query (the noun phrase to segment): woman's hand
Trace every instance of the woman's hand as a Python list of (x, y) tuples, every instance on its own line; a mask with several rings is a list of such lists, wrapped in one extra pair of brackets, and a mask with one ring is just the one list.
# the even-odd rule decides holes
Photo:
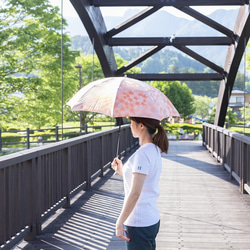
[(121, 160), (117, 158), (115, 158), (112, 163), (111, 166), (114, 171), (120, 175), (124, 175), (122, 173), (122, 169), (123, 165)]
[(119, 219), (116, 224), (116, 236), (123, 240), (127, 241), (131, 240), (123, 234), (127, 232), (126, 231), (123, 227), (123, 224), (119, 223)]

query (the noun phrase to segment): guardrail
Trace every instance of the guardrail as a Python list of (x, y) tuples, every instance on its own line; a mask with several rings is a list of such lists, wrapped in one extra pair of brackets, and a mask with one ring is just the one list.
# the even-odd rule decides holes
[(241, 192), (250, 194), (250, 137), (242, 135), (238, 133), (210, 124), (204, 123), (203, 126), (203, 144), (222, 165), (238, 183), (239, 183)]
[(129, 125), (125, 125), (121, 127), (120, 132), (118, 127), (109, 130), (97, 132), (63, 141), (52, 143), (48, 145), (27, 150), (0, 157), (0, 223), (0, 248), (9, 249), (23, 239), (27, 240), (31, 240), (41, 232), (41, 224), (58, 209), (62, 207), (66, 207), (70, 206), (70, 199), (79, 191), (83, 189), (88, 189), (91, 185), (91, 181), (97, 177), (103, 175), (104, 170), (108, 168), (116, 154), (118, 135), (120, 133), (120, 137), (119, 156), (124, 155), (137, 146), (138, 141), (132, 137)]
[(57, 126), (52, 128), (42, 129), (32, 129), (28, 128), (25, 130), (16, 131), (18, 130), (3, 131), (2, 132), (0, 128), (0, 152), (4, 148), (11, 146), (19, 145), (24, 147), (28, 149), (32, 146), (39, 146), (44, 143), (51, 143), (62, 140), (62, 136), (64, 140), (66, 139), (89, 133), (89, 132), (93, 132), (101, 130), (106, 127), (109, 128), (116, 125), (89, 126), (86, 124), (81, 127), (66, 127), (62, 128)]

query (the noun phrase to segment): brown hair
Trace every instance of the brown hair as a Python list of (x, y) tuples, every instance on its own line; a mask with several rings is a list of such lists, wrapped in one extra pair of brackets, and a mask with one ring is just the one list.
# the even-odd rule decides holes
[[(131, 117), (129, 118), (137, 123), (141, 123), (145, 126), (146, 126), (149, 133), (149, 134), (153, 135), (153, 143), (158, 146), (161, 150), (163, 152), (167, 153), (169, 144), (168, 139), (166, 133), (164, 129), (160, 124), (160, 121), (156, 120), (157, 119), (147, 118), (135, 117)], [(158, 130), (156, 134), (155, 135), (156, 130)]]

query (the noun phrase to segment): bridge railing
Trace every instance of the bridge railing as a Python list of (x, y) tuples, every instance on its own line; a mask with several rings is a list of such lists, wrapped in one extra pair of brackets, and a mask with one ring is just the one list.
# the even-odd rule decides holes
[(136, 147), (138, 141), (132, 137), (129, 125), (123, 125), (119, 133), (118, 127), (108, 130), (81, 136), (67, 140), (53, 143), (48, 145), (37, 148), (29, 149), (13, 154), (0, 157), (0, 248), (9, 249), (22, 239), (31, 240), (41, 231), (41, 224), (59, 208), (70, 206), (70, 199), (78, 191), (90, 188), (92, 180), (99, 176), (103, 176), (103, 171), (110, 166), (111, 162), (117, 153), (116, 146), (117, 148), (118, 135), (120, 132), (120, 137), (119, 156), (124, 155)]
[(250, 137), (246, 136), (240, 134), (221, 127), (217, 126), (211, 124), (203, 123), (203, 144), (222, 165), (230, 174), (240, 185), (240, 190), (242, 193), (246, 192), (250, 194)]

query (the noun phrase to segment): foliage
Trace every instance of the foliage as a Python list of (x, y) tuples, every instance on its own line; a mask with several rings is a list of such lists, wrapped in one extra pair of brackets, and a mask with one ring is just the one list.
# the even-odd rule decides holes
[[(117, 67), (118, 69), (122, 67), (123, 66), (129, 62), (125, 60), (120, 56), (121, 55), (115, 54), (116, 64), (117, 62)], [(134, 74), (139, 73), (141, 73), (141, 68), (137, 67), (134, 67), (125, 72), (126, 73)]]
[(217, 98), (213, 98), (205, 96), (194, 96), (195, 98), (194, 107), (195, 105), (195, 116), (200, 117), (202, 119), (208, 118), (210, 117), (212, 112), (212, 108), (216, 105), (217, 101)]
[(187, 81), (185, 82), (192, 91), (193, 94), (196, 95), (201, 95), (201, 96), (205, 95), (209, 97), (217, 97), (218, 95), (220, 83), (219, 81)]
[(243, 107), (239, 109), (241, 113), (242, 120), (244, 120), (248, 122), (250, 122), (250, 104), (246, 104), (245, 107)]
[(2, 141), (3, 143), (12, 142), (16, 142), (14, 143), (21, 142), (25, 142), (26, 140), (26, 136), (16, 133), (6, 133), (2, 134)]
[(230, 124), (236, 124), (237, 120), (237, 114), (233, 112), (231, 108), (229, 106), (227, 109), (227, 113), (225, 118), (225, 122), (228, 122)]
[(170, 133), (170, 134), (174, 134), (178, 135), (180, 132), (180, 128), (184, 129), (183, 130), (183, 133), (187, 133), (202, 134), (202, 125), (193, 125), (185, 123), (183, 124), (176, 123), (172, 124), (166, 123), (164, 127), (164, 129)]
[(208, 119), (207, 120), (208, 122), (213, 124), (215, 120), (216, 111), (216, 107), (215, 105), (212, 109), (212, 111)]
[(245, 85), (246, 91), (250, 92), (250, 79), (249, 75), (250, 71), (250, 41), (249, 41), (246, 48), (246, 71), (247, 73), (245, 81), (246, 84)]
[(247, 77), (248, 76), (244, 76), (244, 74), (239, 72), (238, 72), (236, 76), (234, 85), (234, 89), (238, 89), (244, 91), (245, 89), (245, 81)]
[(236, 126), (238, 127), (230, 126), (229, 127), (230, 131), (236, 132), (247, 136), (250, 136), (250, 128), (248, 127), (242, 127), (244, 126), (240, 127)]
[[(98, 57), (95, 55), (91, 55), (81, 54), (80, 56), (76, 58), (76, 62), (82, 66), (81, 73), (82, 71), (81, 86), (82, 87), (83, 87), (89, 83), (96, 80), (100, 79), (104, 77), (100, 63)], [(80, 117), (80, 112), (72, 112), (69, 107), (67, 107), (66, 116), (66, 120), (69, 121), (79, 121)], [(82, 124), (85, 124), (91, 121), (97, 114), (84, 111), (82, 113)], [(116, 59), (117, 67), (119, 68), (126, 64), (128, 62), (124, 60), (118, 55), (115, 55)], [(127, 71), (127, 73), (139, 73), (140, 71), (141, 70), (136, 67), (133, 68)]]
[[(237, 114), (233, 112), (231, 108), (229, 107), (228, 106), (226, 115), (225, 119), (225, 123), (234, 124), (238, 123), (237, 122)], [(209, 119), (208, 120), (209, 123), (214, 123), (216, 110), (216, 107), (213, 107), (211, 115)]]
[[(14, 123), (19, 128), (39, 128), (47, 124), (53, 126), (61, 122), (61, 20), (58, 8), (50, 5), (48, 0), (2, 0), (0, 4), (0, 115), (1, 119), (0, 128), (8, 127), (7, 123)], [(79, 120), (79, 112), (71, 112), (65, 104), (78, 89), (79, 81), (79, 71), (73, 67), (79, 62), (82, 66), (82, 86), (92, 81), (103, 77), (100, 64), (96, 56), (94, 56), (94, 72), (92, 76), (93, 61), (92, 46), (88, 38), (73, 37), (71, 42), (68, 36), (64, 34), (63, 39), (63, 101), (64, 119), (71, 120)], [(140, 68), (133, 68), (127, 72), (136, 73), (142, 72), (149, 73), (155, 70), (159, 72), (163, 71), (171, 73), (181, 73), (210, 72), (203, 65), (176, 52), (164, 49), (139, 65)], [(156, 83), (167, 92), (167, 95), (181, 113), (185, 116), (194, 112), (192, 97), (185, 97), (193, 94), (206, 94), (210, 96), (218, 95), (219, 82), (206, 82), (166, 83)], [(143, 48), (115, 48), (117, 64), (121, 67), (144, 52)], [(241, 89), (243, 85), (243, 74), (239, 73), (236, 79), (235, 86)], [(83, 115), (84, 123), (93, 117), (87, 113)], [(250, 56), (247, 52), (247, 67), (250, 71)], [(82, 49), (86, 52), (80, 56), (80, 51), (71, 51), (71, 49)], [(246, 88), (250, 90), (250, 84), (246, 75)], [(192, 89), (191, 94), (187, 87)], [(231, 114), (228, 119), (234, 118)], [(66, 26), (65, 19), (63, 25)]]
[[(163, 49), (156, 54), (144, 61), (138, 65), (142, 72), (148, 73), (153, 72), (167, 72), (169, 73), (174, 72), (185, 73), (202, 72), (206, 69), (202, 64), (185, 56), (181, 53), (178, 53), (175, 51), (167, 49)], [(114, 50), (115, 54), (120, 56), (124, 60), (128, 62), (129, 61), (133, 60), (144, 53), (147, 50), (140, 47), (133, 48), (123, 47), (115, 47)], [(81, 36), (73, 36), (71, 45), (73, 50), (77, 50), (80, 49), (81, 53), (92, 54), (92, 46), (90, 41), (88, 37)]]
[[(210, 68), (206, 67), (200, 63), (187, 57), (182, 54), (172, 50), (167, 49), (163, 49), (156, 54), (139, 64), (138, 66), (141, 70), (141, 72), (146, 73), (166, 72), (171, 73), (193, 73), (197, 72), (204, 73), (211, 73), (212, 71)], [(217, 97), (219, 91), (220, 81), (187, 81), (185, 82), (192, 91), (193, 95), (205, 95), (209, 97)], [(119, 55), (123, 60), (130, 61), (134, 59), (146, 51), (140, 47), (134, 48), (122, 48), (116, 47), (114, 49), (115, 53)], [(86, 53), (92, 53), (91, 44), (88, 37), (78, 36), (74, 36), (72, 39), (72, 49), (80, 49)], [(244, 77), (246, 81), (246, 90), (250, 91), (250, 84), (248, 75), (244, 76), (245, 74), (238, 72), (235, 82), (234, 87), (244, 91)], [(249, 53), (247, 53), (248, 58), (248, 62), (250, 61)], [(250, 72), (250, 63), (248, 63), (248, 67)]]
[[(76, 58), (76, 64), (80, 64), (82, 66), (81, 71), (81, 87), (83, 87), (92, 81), (103, 78), (104, 76), (102, 72), (101, 66), (99, 62), (98, 57), (95, 55), (91, 55), (81, 54), (80, 56)], [(69, 106), (67, 106), (66, 109), (66, 120), (69, 121), (75, 121), (80, 119), (80, 112), (76, 111), (75, 112), (71, 111)], [(95, 115), (91, 116), (89, 112), (82, 112), (82, 125), (89, 122), (94, 116)], [(78, 79), (74, 81), (77, 82), (78, 89), (75, 89), (74, 93), (67, 99), (67, 101), (77, 92), (80, 87), (80, 81), (79, 76), (80, 74), (79, 69), (75, 69), (75, 73), (77, 73), (78, 77)]]
[(249, 54), (250, 50), (250, 41), (249, 41), (246, 48), (247, 53), (246, 54), (246, 67), (248, 71), (249, 73), (250, 71), (250, 52)]
[(153, 86), (157, 88), (163, 92), (170, 100), (176, 108), (181, 116), (186, 117), (194, 113), (195, 110), (194, 105), (194, 98), (192, 94), (192, 92), (185, 83), (182, 83), (182, 85), (179, 81), (175, 81), (169, 82), (164, 81), (162, 82), (153, 82)]
[(93, 54), (93, 47), (90, 40), (88, 36), (82, 36), (79, 35), (71, 37), (71, 49), (73, 50), (79, 50), (82, 55), (83, 53), (88, 55), (89, 54)]
[[(16, 121), (31, 125), (35, 127), (40, 127), (47, 123), (55, 124), (60, 122), (61, 116), (61, 19), (59, 13), (59, 9), (50, 5), (48, 0), (28, 0), (24, 1), (14, 0), (3, 0), (0, 12), (0, 59), (1, 63), (0, 68), (0, 117), (5, 121)], [(63, 66), (64, 74), (64, 87), (63, 91), (64, 99), (72, 95), (72, 91), (76, 88), (74, 79), (74, 75), (71, 74), (77, 52), (70, 51), (70, 40), (68, 36), (64, 34), (63, 41), (63, 50), (64, 62)], [(23, 96), (12, 95), (20, 92)]]

